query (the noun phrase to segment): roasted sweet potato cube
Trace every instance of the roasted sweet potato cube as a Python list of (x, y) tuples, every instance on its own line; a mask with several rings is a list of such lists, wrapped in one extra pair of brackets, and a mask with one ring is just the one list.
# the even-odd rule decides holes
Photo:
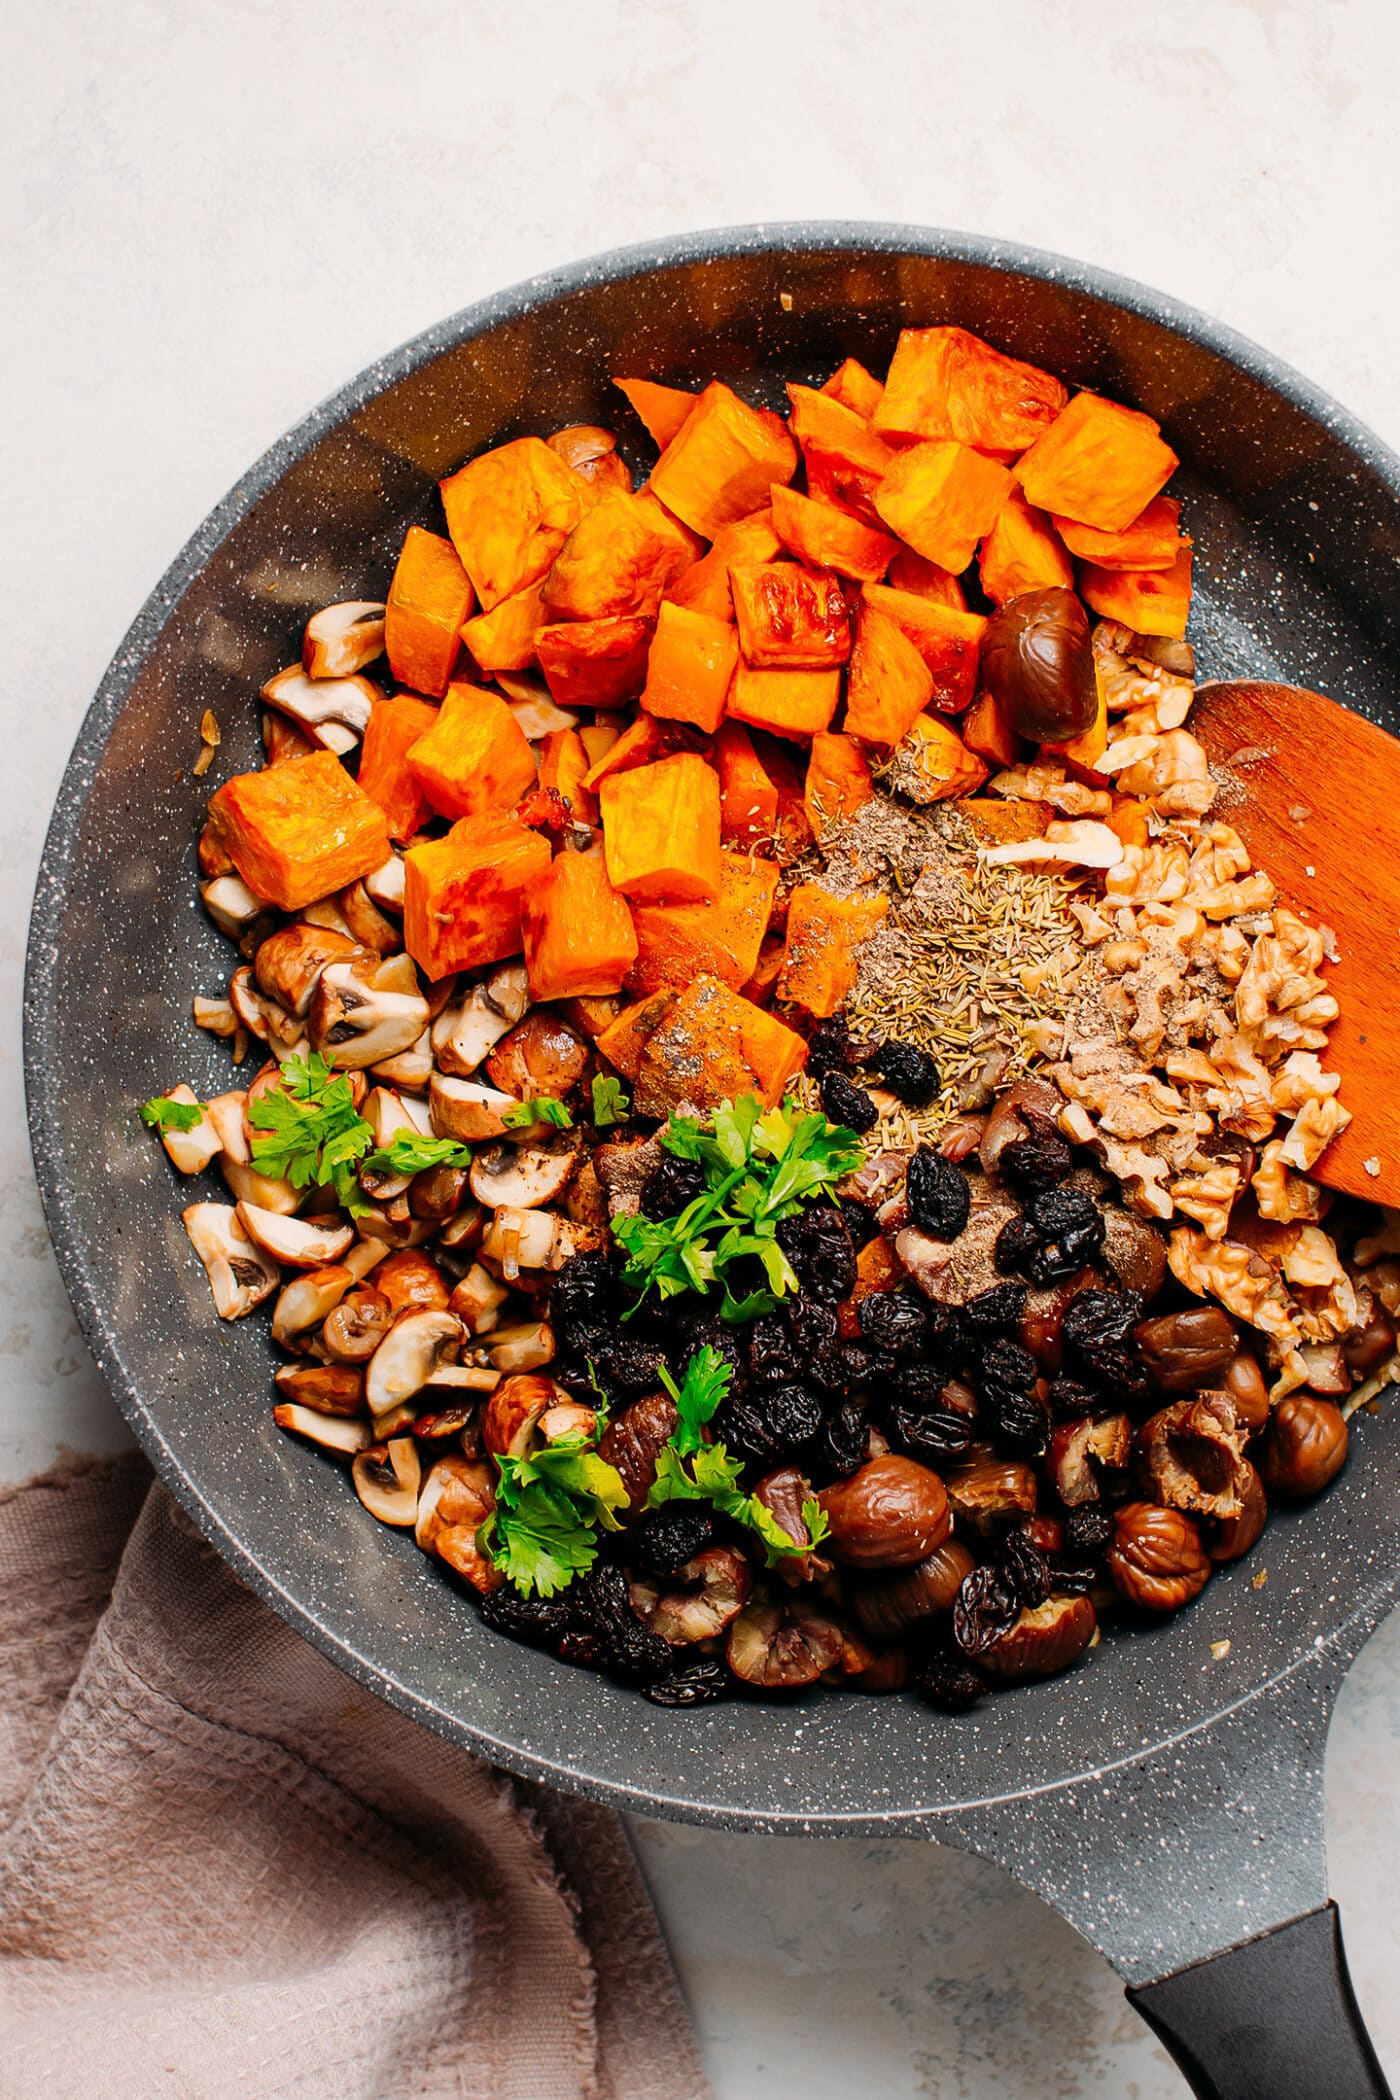
[(715, 733), (723, 720), (726, 698), (739, 653), (738, 635), (730, 621), (663, 601), (650, 647), (645, 684), (641, 697), (642, 708), (653, 715), (692, 723), (707, 733)]
[(597, 1051), (628, 1080), (636, 1081), (646, 1043), (674, 1004), (675, 994), (669, 990), (651, 995), (625, 1007), (595, 1038)]
[(797, 754), (786, 740), (770, 733), (759, 732), (754, 735), (754, 749), (758, 761), (770, 778), (777, 796), (776, 831), (774, 849), (780, 866), (789, 866), (812, 846), (814, 836), (805, 805), (805, 776)]
[(1020, 740), (1008, 726), (997, 702), (989, 692), (981, 692), (958, 724), (961, 738), (968, 748), (989, 765), (1000, 770), (1016, 765), (1021, 749)]
[(359, 787), (384, 811), (392, 838), (400, 843), (412, 837), (421, 827), (428, 813), (428, 804), (407, 756), (413, 745), (435, 725), (438, 709), (413, 695), (404, 692), (376, 703), (362, 741), (358, 778)]
[(446, 690), (459, 651), (459, 631), (471, 613), (474, 600), (472, 584), (451, 542), (415, 526), (406, 534), (388, 594), (385, 618), (385, 647), (391, 671), (398, 682), (418, 692), (440, 697)]
[(638, 696), (644, 684), (653, 622), (637, 615), (543, 626), (536, 636), (536, 653), (552, 697), (562, 707), (613, 708)]
[(1106, 570), (1169, 570), (1179, 557), (1183, 539), (1179, 529), (1180, 501), (1160, 494), (1120, 533), (1105, 532), (1064, 517), (1053, 520), (1069, 553)]
[(850, 818), (874, 796), (870, 762), (852, 734), (823, 733), (813, 737), (804, 788), (804, 806), (814, 835), (820, 838), (825, 826)]
[(573, 820), (578, 823), (592, 825), (598, 822), (597, 801), (586, 785), (589, 768), (588, 756), (581, 737), (575, 729), (553, 731), (545, 738), (539, 754), (539, 783), (542, 788), (554, 790), (568, 802)]
[[(640, 712), (620, 735), (615, 734), (600, 756), (592, 759), (584, 785), (595, 794), (603, 780), (614, 774), (633, 770), (668, 755), (671, 749), (665, 726), (649, 714)], [(580, 733), (587, 749), (590, 732), (586, 729)]]
[(690, 528), (712, 540), (721, 528), (751, 514), (766, 502), (772, 484), (789, 482), (797, 464), (796, 449), (784, 422), (770, 411), (752, 408), (720, 381), (707, 385), (695, 406), (667, 446), (653, 470), (650, 485), (657, 498)]
[(609, 776), (601, 783), (600, 800), (608, 873), (615, 889), (636, 903), (665, 903), (717, 897), (721, 874), (719, 787), (717, 773), (697, 754), (680, 752), (652, 764)]
[(526, 669), (535, 661), (537, 631), (549, 619), (542, 606), (542, 585), (538, 584), (503, 600), (492, 610), (465, 622), (460, 636), (478, 667), (485, 674)]
[(794, 668), (821, 669), (844, 662), (850, 654), (850, 609), (841, 581), (829, 572), (808, 570), (788, 561), (731, 569), (731, 583), (740, 645), (747, 663), (762, 668)]
[(875, 494), (876, 510), (889, 529), (928, 559), (957, 574), (969, 564), (978, 541), (990, 530), (1013, 485), (1008, 469), (995, 460), (953, 440), (935, 440), (913, 446), (896, 458)]
[(1013, 457), (1033, 444), (1065, 406), (1069, 392), (1054, 375), (1005, 355), (961, 327), (902, 330), (887, 377), (883, 397), (873, 415), (874, 428), (884, 436), (905, 439), (951, 439), (989, 453)]
[(934, 698), (934, 678), (918, 649), (889, 615), (869, 602), (862, 604), (848, 678), (845, 726), (848, 735), (878, 745), (895, 745), (902, 741), (912, 724)]
[(908, 548), (901, 547), (892, 560), (885, 581), (888, 587), (919, 597), (961, 612), (967, 611), (966, 598), (960, 581), (952, 573)]
[(760, 668), (741, 662), (736, 668), (727, 703), (728, 717), (786, 738), (804, 740), (829, 727), (839, 701), (841, 674), (838, 667), (827, 670)]
[(618, 378), (612, 382), (622, 392), (659, 450), (665, 450), (700, 399), (697, 393), (648, 380)]
[(593, 621), (623, 615), (653, 615), (665, 589), (693, 562), (692, 545), (659, 505), (629, 491), (605, 490), (565, 541), (541, 589), (547, 617), (553, 620)]
[(785, 938), (783, 934), (771, 933), (764, 938), (754, 972), (747, 982), (740, 988), (744, 996), (762, 1008), (770, 1005), (775, 993), (785, 950)]
[(816, 501), (790, 488), (776, 486), (772, 493), (773, 523), (787, 549), (801, 561), (816, 569), (826, 569), (863, 581), (875, 581), (882, 577), (898, 549), (898, 543), (834, 504)]
[(858, 1252), (856, 1260), (856, 1280), (853, 1292), (837, 1307), (839, 1331), (844, 1339), (855, 1340), (860, 1336), (860, 1304), (866, 1298), (877, 1293), (896, 1289), (904, 1281), (905, 1270), (888, 1239), (878, 1232)]
[(784, 549), (775, 530), (771, 509), (767, 507), (719, 531), (710, 550), (694, 566), (682, 573), (666, 594), (668, 600), (686, 608), (731, 622), (734, 618), (730, 580), (731, 567), (776, 561)]
[(1046, 587), (1073, 588), (1073, 568), (1065, 549), (1046, 514), (1031, 507), (1019, 490), (1013, 490), (979, 549), (979, 573), (984, 593), (999, 607), (1022, 593)]
[(942, 712), (962, 712), (975, 697), (981, 638), (986, 626), (985, 617), (881, 585), (866, 586), (863, 602), (890, 617), (919, 652), (934, 678), (931, 705)]
[(881, 924), (889, 909), (889, 897), (839, 899), (814, 884), (797, 884), (790, 897), (783, 964), (777, 986), (777, 997), (783, 1003), (799, 1006), (817, 1019), (829, 1017), (845, 1004), (856, 984), (859, 949)]
[(523, 943), (531, 996), (540, 1002), (619, 992), (637, 955), (637, 939), (631, 911), (609, 882), (602, 852), (596, 848), (585, 852), (561, 851), (524, 898), (522, 910)]
[(847, 357), (820, 390), (866, 420), (874, 416), (884, 393), (883, 384), (856, 359)]
[(976, 834), (980, 844), (1003, 844), (1043, 837), (1048, 823), (1054, 819), (1056, 813), (1049, 804), (1037, 801), (1003, 799), (993, 796), (972, 796), (959, 798), (959, 809)]
[(636, 1078), (634, 1106), (640, 1114), (662, 1118), (686, 1102), (705, 1112), (744, 1093), (755, 1092), (767, 1108), (776, 1105), (788, 1084), (805, 1066), (808, 1047), (800, 1035), (712, 976), (702, 976), (676, 996), (645, 1043)]
[(486, 612), (544, 577), (584, 511), (585, 495), (582, 479), (542, 440), (529, 435), (479, 455), (439, 484), (450, 537)]
[(669, 905), (638, 904), (635, 911), (637, 954), (626, 981), (628, 990), (645, 994), (665, 987), (682, 988), (700, 974), (711, 974), (738, 991), (754, 973), (772, 913), (778, 880), (776, 864), (744, 854), (722, 853), (720, 891), (716, 900)]
[(441, 815), (455, 818), (511, 808), (536, 782), (536, 761), (529, 743), (504, 700), (489, 690), (460, 682), (452, 684), (431, 726), (409, 751), (409, 763), (430, 806)]
[(925, 713), (916, 720), (900, 748), (900, 788), (910, 799), (924, 803), (970, 795), (988, 779), (988, 766), (964, 745), (958, 735), (935, 715)]
[(736, 721), (725, 720), (719, 728), (714, 747), (714, 758), (720, 784), (722, 837), (726, 845), (736, 845), (747, 849), (774, 838), (777, 829), (779, 796), (774, 781), (757, 756), (749, 731)]
[(1086, 603), (1102, 616), (1122, 622), (1140, 634), (1179, 638), (1185, 635), (1191, 597), (1192, 545), (1183, 539), (1175, 562), (1170, 569), (1133, 571), (1105, 569), (1084, 562), (1079, 569), (1079, 589)]
[(416, 843), (405, 852), (404, 941), (409, 954), (430, 980), (437, 981), (459, 971), (479, 968), (522, 952), (521, 913), (526, 896), (542, 881), (551, 864), (550, 845), (542, 835), (525, 827), (512, 813), (495, 811), (459, 820), (443, 838)]
[(831, 396), (802, 385), (789, 385), (787, 389), (791, 405), (790, 426), (802, 453), (810, 496), (849, 510), (878, 529), (881, 522), (875, 511), (875, 494), (896, 456), (863, 418)]
[(211, 847), (223, 851), (252, 892), (289, 913), (345, 887), (382, 865), (390, 856), (390, 837), (386, 813), (354, 782), (333, 753), (317, 752), (261, 771), (232, 777), (209, 800), (206, 833)]
[(1031, 504), (1052, 514), (1111, 533), (1124, 532), (1165, 484), (1179, 462), (1151, 417), (1087, 391), (1074, 396), (1049, 428), (1017, 463), (1014, 472)]

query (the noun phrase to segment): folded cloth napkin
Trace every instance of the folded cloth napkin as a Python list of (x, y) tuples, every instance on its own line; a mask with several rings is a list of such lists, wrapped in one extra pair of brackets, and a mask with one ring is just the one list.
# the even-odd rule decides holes
[(137, 1459), (72, 1464), (0, 1497), (0, 2096), (199, 2100), (399, 2100), (703, 2100), (708, 2090), (668, 1956), (621, 1826), (613, 1813), (507, 1777), (434, 1737), (343, 1676), (242, 1587)]

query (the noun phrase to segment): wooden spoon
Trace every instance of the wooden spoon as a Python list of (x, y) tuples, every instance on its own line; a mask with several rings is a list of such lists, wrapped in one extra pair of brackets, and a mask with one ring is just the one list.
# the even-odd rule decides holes
[(1311, 924), (1327, 924), (1335, 933), (1340, 959), (1326, 971), (1340, 1007), (1322, 1062), (1342, 1076), (1341, 1099), (1353, 1118), (1311, 1172), (1313, 1178), (1335, 1189), (1389, 1204), (1400, 1204), (1400, 740), (1336, 703), (1310, 691), (1281, 684), (1233, 681), (1202, 685), (1188, 725), (1206, 749), (1214, 772), (1244, 789), (1239, 799), (1222, 796), (1212, 814), (1238, 831), (1258, 865), (1270, 874), (1282, 899)]

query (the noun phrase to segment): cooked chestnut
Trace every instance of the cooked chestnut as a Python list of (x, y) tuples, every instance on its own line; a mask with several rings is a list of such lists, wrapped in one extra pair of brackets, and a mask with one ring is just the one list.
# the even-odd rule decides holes
[(1232, 1399), (1225, 1393), (1207, 1392), (1171, 1403), (1143, 1424), (1138, 1435), (1138, 1466), (1143, 1487), (1157, 1503), (1196, 1514), (1229, 1520), (1241, 1514), (1246, 1430), (1236, 1423)]
[(1239, 1559), (1250, 1551), (1261, 1535), (1267, 1521), (1268, 1507), (1263, 1484), (1255, 1467), (1244, 1459), (1234, 1481), (1241, 1505), (1238, 1513), (1231, 1517), (1208, 1520), (1202, 1527), (1202, 1533), (1210, 1558), (1218, 1563)]
[(992, 1674), (1006, 1681), (1027, 1681), (1049, 1677), (1069, 1667), (1088, 1648), (1098, 1624), (1094, 1607), (1087, 1596), (1052, 1595), (1035, 1609), (1022, 1609), (1011, 1627), (981, 1653), (980, 1662)]
[(784, 1605), (756, 1602), (740, 1612), (729, 1628), (725, 1654), (731, 1670), (744, 1681), (766, 1689), (793, 1689), (813, 1684), (824, 1672), (837, 1666), (843, 1655), (843, 1640), (837, 1627), (832, 1622), (795, 1601)]
[(1037, 1481), (1035, 1471), (1026, 1461), (1000, 1458), (984, 1446), (969, 1455), (967, 1461), (945, 1472), (944, 1485), (959, 1527), (986, 1538), (1019, 1518), (1035, 1514), (1037, 1506)]
[(948, 1538), (927, 1558), (913, 1566), (883, 1578), (870, 1581), (853, 1594), (854, 1615), (864, 1631), (876, 1639), (896, 1641), (908, 1627), (951, 1609), (958, 1590), (974, 1564), (972, 1554), (959, 1540)]
[(1205, 1305), (1140, 1321), (1132, 1333), (1151, 1383), (1156, 1391), (1169, 1394), (1189, 1392), (1214, 1383), (1235, 1353), (1238, 1332), (1227, 1314), (1217, 1307)]
[(1152, 1222), (1126, 1211), (1110, 1208), (1105, 1213), (1105, 1235), (1100, 1257), (1122, 1289), (1137, 1293), (1144, 1303), (1154, 1298), (1164, 1283), (1167, 1264), (1167, 1242), (1164, 1232)]
[(629, 1495), (629, 1508), (618, 1513), (623, 1524), (637, 1521), (643, 1513), (648, 1493), (655, 1480), (658, 1455), (677, 1425), (678, 1417), (674, 1403), (664, 1394), (655, 1394), (636, 1401), (611, 1422), (599, 1445), (600, 1456), (620, 1473)]
[(1342, 1343), (1342, 1351), (1346, 1364), (1355, 1377), (1363, 1380), (1370, 1376), (1395, 1353), (1397, 1340), (1395, 1324), (1378, 1305), (1370, 1321)]
[(1097, 709), (1097, 693), (1088, 618), (1077, 596), (1066, 587), (1053, 587), (1020, 594), (990, 616), (982, 639), (981, 674), (1012, 732), (1035, 742), (1064, 742), (1082, 734), (1093, 724)]
[(1269, 1490), (1289, 1500), (1307, 1500), (1319, 1493), (1339, 1473), (1347, 1455), (1349, 1435), (1347, 1425), (1336, 1403), (1303, 1390), (1287, 1395), (1275, 1408), (1262, 1444), (1261, 1471)]
[(1236, 1421), (1252, 1435), (1264, 1427), (1269, 1419), (1270, 1408), (1266, 1381), (1256, 1360), (1247, 1350), (1240, 1350), (1230, 1359), (1221, 1379), (1222, 1389), (1228, 1392), (1234, 1404)]
[(685, 1645), (716, 1637), (732, 1623), (748, 1600), (753, 1582), (747, 1561), (731, 1547), (715, 1544), (686, 1562), (674, 1577), (634, 1579), (629, 1586), (629, 1602), (643, 1624), (673, 1645)]
[(1054, 1425), (1050, 1433), (1046, 1461), (1057, 1494), (1068, 1509), (1098, 1502), (1102, 1495), (1101, 1469), (1120, 1470), (1128, 1464), (1132, 1447), (1132, 1426), (1126, 1414), (1117, 1414), (1096, 1421), (1087, 1415)]
[(951, 1522), (948, 1499), (940, 1476), (911, 1459), (892, 1453), (871, 1459), (853, 1475), (823, 1490), (817, 1498), (827, 1517), (830, 1529), (826, 1545), (833, 1557), (846, 1565), (871, 1568), (911, 1566), (927, 1558), (947, 1537)]
[(1127, 1602), (1147, 1610), (1164, 1613), (1177, 1610), (1198, 1596), (1209, 1578), (1212, 1565), (1203, 1548), (1198, 1527), (1188, 1514), (1156, 1504), (1139, 1501), (1124, 1506), (1117, 1512), (1114, 1537), (1106, 1553), (1107, 1566), (1114, 1585)]

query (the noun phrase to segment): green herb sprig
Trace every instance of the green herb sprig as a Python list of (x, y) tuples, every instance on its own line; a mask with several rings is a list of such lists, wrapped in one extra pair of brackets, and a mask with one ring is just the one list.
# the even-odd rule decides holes
[(440, 1166), (465, 1168), (471, 1165), (473, 1155), (471, 1149), (450, 1139), (433, 1137), (416, 1132), (400, 1131), (392, 1138), (387, 1146), (370, 1151), (362, 1162), (364, 1168), (382, 1175), (412, 1175)]
[(619, 1471), (600, 1457), (597, 1446), (607, 1427), (606, 1413), (599, 1413), (590, 1432), (575, 1432), (523, 1457), (499, 1457), (495, 1510), (478, 1532), (479, 1545), (517, 1590), (526, 1595), (551, 1596), (591, 1569), (596, 1559), (598, 1530), (619, 1530), (618, 1512), (630, 1499)]
[(565, 1102), (549, 1096), (539, 1096), (520, 1101), (503, 1111), (501, 1117), (502, 1124), (509, 1128), (524, 1129), (539, 1123), (566, 1130), (572, 1127), (572, 1115)]
[(201, 1104), (179, 1102), (168, 1096), (156, 1096), (141, 1105), (139, 1112), (142, 1122), (163, 1137), (170, 1131), (184, 1132), (194, 1129), (203, 1118), (204, 1110)]
[(304, 1059), (295, 1057), (284, 1060), (280, 1070), (281, 1085), (256, 1096), (248, 1110), (248, 1121), (261, 1134), (252, 1140), (251, 1159), (256, 1170), (272, 1179), (286, 1179), (296, 1188), (333, 1185), (339, 1202), (354, 1215), (365, 1209), (357, 1181), (357, 1166), (373, 1148), (373, 1128), (356, 1112), (349, 1077), (334, 1073), (326, 1059), (314, 1052)]
[(593, 1077), (591, 1084), (593, 1124), (597, 1129), (612, 1127), (626, 1120), (631, 1110), (631, 1099), (618, 1079), (613, 1075), (600, 1073)]
[(814, 1498), (805, 1498), (801, 1506), (807, 1541), (794, 1541), (765, 1504), (741, 1487), (741, 1462), (729, 1454), (722, 1442), (707, 1443), (702, 1433), (731, 1387), (732, 1367), (707, 1344), (692, 1354), (679, 1387), (665, 1367), (659, 1374), (677, 1409), (679, 1423), (658, 1456), (656, 1477), (648, 1495), (647, 1508), (656, 1508), (672, 1500), (704, 1501), (758, 1538), (768, 1566), (815, 1549), (829, 1532), (827, 1516)]

